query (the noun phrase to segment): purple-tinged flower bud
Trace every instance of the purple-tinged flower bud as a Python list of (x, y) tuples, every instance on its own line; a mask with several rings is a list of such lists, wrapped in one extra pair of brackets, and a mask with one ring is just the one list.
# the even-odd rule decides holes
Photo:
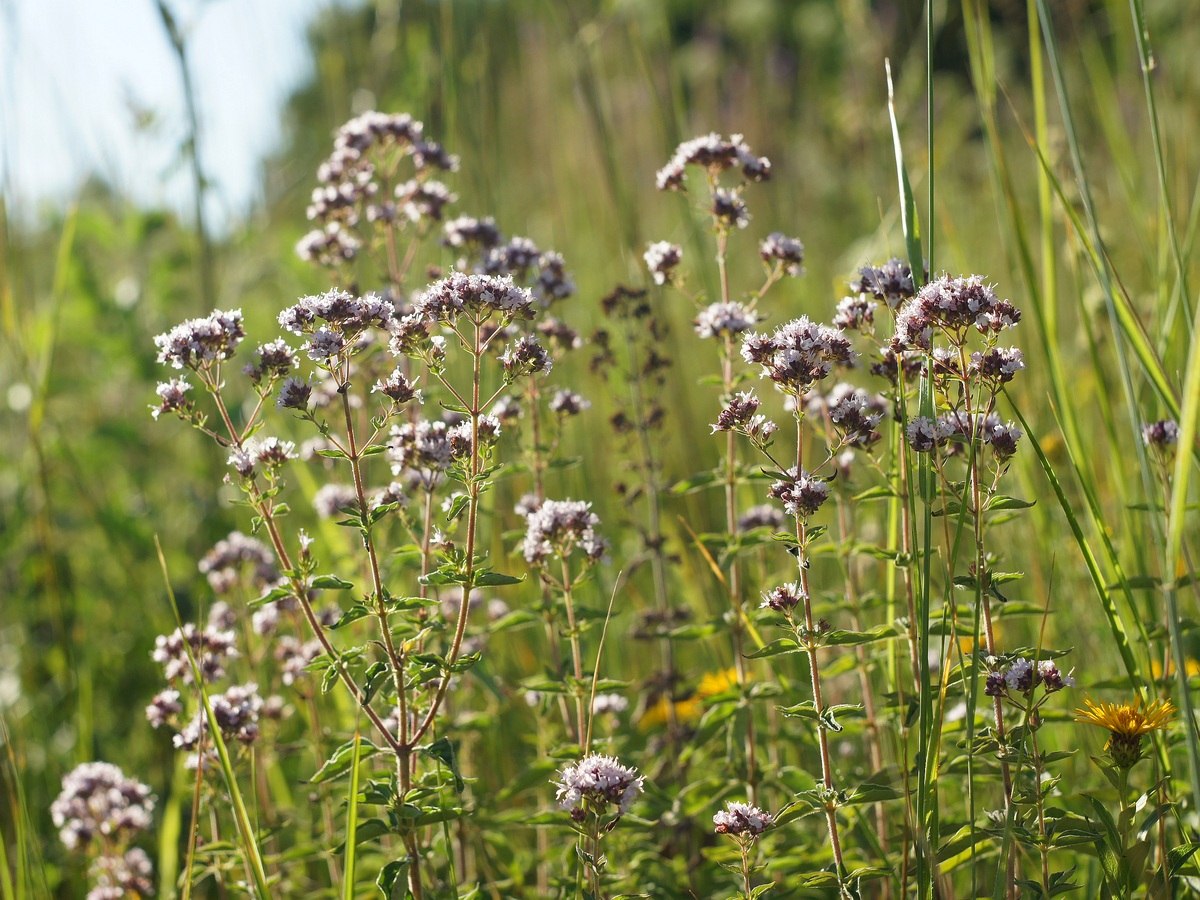
[(781, 613), (789, 613), (800, 604), (804, 596), (801, 586), (797, 583), (789, 583), (775, 587), (762, 595), (761, 608), (768, 608)]
[(714, 829), (718, 834), (727, 834), (732, 836), (747, 835), (757, 837), (773, 824), (773, 816), (757, 807), (746, 803), (727, 801), (725, 809), (713, 815)]
[(416, 388), (415, 382), (409, 380), (404, 374), (401, 369), (397, 368), (385, 379), (377, 381), (371, 391), (385, 394), (396, 406), (415, 400), (418, 404), (423, 403), (422, 392)]
[(804, 247), (800, 240), (786, 236), (778, 232), (773, 232), (760, 245), (760, 256), (763, 261), (769, 263), (777, 263), (781, 265), (785, 274), (795, 277), (803, 274)]
[(650, 272), (656, 284), (663, 285), (672, 281), (674, 277), (674, 271), (682, 261), (683, 251), (679, 246), (666, 241), (650, 242), (643, 257)]
[(158, 419), (164, 412), (176, 412), (184, 417), (192, 408), (192, 404), (185, 394), (193, 388), (185, 379), (173, 379), (168, 382), (159, 383), (156, 390), (161, 402), (159, 406), (151, 408), (153, 418)]

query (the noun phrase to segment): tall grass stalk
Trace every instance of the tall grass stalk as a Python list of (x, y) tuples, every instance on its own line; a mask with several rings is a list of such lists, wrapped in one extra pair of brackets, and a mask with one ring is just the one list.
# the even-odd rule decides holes
[[(250, 820), (237, 780), (229, 753), (213, 710), (200, 668), (188, 641), (183, 641), (181, 647), (185, 650), (208, 727), (208, 734), (218, 755), (220, 768), (232, 803), (236, 828), (248, 877), (253, 885), (259, 900), (270, 900), (271, 896), (266, 869), (259, 849), (257, 832)], [(155, 547), (168, 597), (178, 628), (182, 632), (183, 624), (172, 587), (165, 557), (156, 535)], [(198, 770), (203, 768), (203, 758), (198, 755)], [(198, 748), (198, 753), (202, 753), (203, 745)]]

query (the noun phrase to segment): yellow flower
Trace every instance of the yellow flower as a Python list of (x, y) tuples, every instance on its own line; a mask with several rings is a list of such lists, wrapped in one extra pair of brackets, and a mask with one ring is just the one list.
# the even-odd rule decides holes
[[(674, 702), (675, 721), (683, 723), (698, 721), (705, 709), (703, 701), (708, 698), (724, 692), (737, 684), (736, 669), (731, 668), (705, 674), (694, 692), (688, 698)], [(655, 704), (648, 706), (637, 722), (639, 729), (645, 732), (654, 730), (666, 724), (669, 720), (668, 699), (664, 696), (660, 696)]]
[[(1186, 660), (1185, 671), (1188, 677), (1194, 677), (1200, 674), (1200, 661), (1190, 658)], [(1162, 663), (1157, 660), (1151, 662), (1152, 677), (1156, 680), (1161, 679), (1164, 673)], [(1173, 677), (1176, 672), (1173, 659), (1168, 666), (1166, 674), (1169, 677)]]
[(1115, 764), (1122, 768), (1131, 768), (1141, 757), (1142, 736), (1167, 726), (1176, 709), (1169, 700), (1155, 700), (1147, 707), (1139, 697), (1133, 704), (1128, 703), (1114, 704), (1101, 701), (1097, 703), (1085, 698), (1085, 709), (1077, 709), (1077, 721), (1102, 727), (1111, 733), (1106, 747)]
[(738, 683), (736, 669), (729, 668), (715, 673), (706, 673), (701, 680), (697, 688), (697, 693), (704, 699), (726, 691)]

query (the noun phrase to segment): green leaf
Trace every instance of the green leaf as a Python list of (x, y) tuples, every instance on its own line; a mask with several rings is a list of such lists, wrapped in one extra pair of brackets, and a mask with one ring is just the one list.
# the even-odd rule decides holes
[(675, 494), (687, 494), (708, 487), (725, 479), (723, 473), (712, 471), (700, 473), (675, 483), (671, 488), (671, 492)]
[(886, 499), (898, 496), (891, 488), (885, 485), (878, 485), (859, 493), (852, 498), (853, 502), (858, 502), (879, 499)]
[(353, 622), (368, 616), (372, 615), (373, 611), (363, 604), (358, 603), (343, 612), (336, 622), (330, 627), (335, 630), (346, 626)]
[(267, 604), (279, 601), (293, 596), (293, 592), (290, 588), (276, 587), (254, 600), (247, 605), (251, 608), (257, 608)]
[(450, 508), (447, 512), (445, 517), (447, 522), (452, 522), (459, 516), (468, 505), (470, 501), (470, 497), (466, 494), (460, 494), (453, 497)]
[(454, 779), (456, 792), (460, 794), (464, 791), (465, 787), (459, 768), (455, 749), (448, 737), (442, 737), (428, 745), (418, 748), (419, 752), (442, 763), (450, 769)]
[(380, 871), (376, 882), (376, 886), (384, 900), (403, 900), (410, 896), (407, 886), (407, 874), (411, 864), (408, 857), (387, 863)]
[(391, 675), (391, 670), (388, 664), (382, 661), (376, 661), (366, 670), (363, 690), (364, 694), (364, 703), (369, 703), (381, 685), (386, 684)]
[(880, 625), (868, 631), (834, 630), (828, 633), (824, 639), (824, 643), (829, 646), (853, 646), (866, 644), (895, 637), (900, 633), (894, 625)]
[(314, 577), (310, 587), (321, 589), (338, 590), (349, 590), (354, 588), (353, 583), (343, 580), (333, 575), (322, 575)]
[[(353, 739), (336, 748), (319, 770), (308, 781), (312, 784), (319, 784), (337, 779), (348, 773), (354, 761), (354, 743)], [(361, 761), (381, 749), (365, 738), (359, 738), (359, 757)]]
[(773, 641), (756, 651), (746, 656), (747, 659), (760, 659), (799, 651), (800, 646), (794, 639), (788, 638), (781, 638)]
[(525, 579), (525, 576), (517, 577), (500, 573), (488, 571), (477, 575), (474, 581), (475, 586), (480, 587), (485, 587), (504, 586), (522, 583)]
[(1002, 495), (996, 495), (986, 502), (984, 509), (987, 511), (1008, 510), (1015, 510), (1031, 508), (1036, 504), (1036, 501), (1026, 501), (1014, 497)]

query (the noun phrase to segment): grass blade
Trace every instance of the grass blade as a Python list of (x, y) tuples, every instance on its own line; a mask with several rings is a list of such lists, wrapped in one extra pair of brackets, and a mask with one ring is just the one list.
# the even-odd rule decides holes
[[(270, 900), (271, 896), (264, 864), (258, 848), (254, 830), (238, 785), (227, 747), (223, 739), (198, 665), (187, 641), (183, 641), (182, 645), (188, 658), (213, 743), (218, 755), (221, 769), (232, 803), (236, 827), (243, 851), (245, 864), (260, 900)], [(183, 625), (170, 581), (165, 558), (156, 535), (155, 545), (167, 592), (178, 627), (182, 629)]]

